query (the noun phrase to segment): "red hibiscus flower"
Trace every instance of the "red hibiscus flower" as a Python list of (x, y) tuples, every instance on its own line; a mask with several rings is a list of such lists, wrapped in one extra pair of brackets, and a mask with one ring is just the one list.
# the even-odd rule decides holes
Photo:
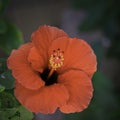
[(47, 26), (42, 26), (32, 34), (32, 42), (27, 43), (23, 45), (17, 50), (13, 50), (8, 60), (8, 66), (12, 71), (14, 78), (16, 79), (15, 84), (15, 90), (14, 92), (16, 97), (20, 102), (20, 103), (31, 111), (37, 113), (39, 112), (47, 114), (50, 113), (54, 113), (57, 108), (59, 108), (61, 112), (68, 113), (79, 112), (85, 109), (89, 104), (92, 97), (93, 91), (91, 80), (93, 74), (96, 70), (96, 57), (93, 51), (89, 45), (83, 40), (75, 38), (71, 38), (63, 31), (55, 27)]

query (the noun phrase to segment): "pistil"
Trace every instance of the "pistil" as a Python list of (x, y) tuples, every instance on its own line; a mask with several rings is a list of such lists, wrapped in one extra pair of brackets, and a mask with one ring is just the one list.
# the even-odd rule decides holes
[(54, 72), (56, 70), (52, 69), (51, 69), (47, 77), (48, 80)]

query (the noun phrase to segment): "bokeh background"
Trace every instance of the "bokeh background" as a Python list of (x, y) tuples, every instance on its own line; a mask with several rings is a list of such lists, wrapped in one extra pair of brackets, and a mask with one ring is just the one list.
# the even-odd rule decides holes
[[(120, 118), (120, 64), (120, 6), (119, 8), (120, 2), (119, 0), (0, 0), (0, 120), (54, 120), (90, 120), (88, 119), (97, 120), (119, 120)], [(94, 88), (94, 95), (90, 105), (87, 109), (80, 113), (66, 114), (60, 113), (58, 110), (55, 114), (49, 115), (45, 115), (41, 114), (35, 115), (25, 109), (26, 108), (21, 107), (14, 97), (13, 93), (14, 83), (14, 79), (11, 74), (11, 71), (7, 69), (6, 60), (10, 53), (12, 49), (18, 48), (23, 43), (31, 40), (31, 35), (33, 31), (37, 29), (41, 25), (52, 25), (61, 28), (66, 32), (72, 37), (77, 37), (85, 40), (91, 45), (95, 52), (97, 56), (98, 64), (98, 69), (94, 76), (92, 80)]]

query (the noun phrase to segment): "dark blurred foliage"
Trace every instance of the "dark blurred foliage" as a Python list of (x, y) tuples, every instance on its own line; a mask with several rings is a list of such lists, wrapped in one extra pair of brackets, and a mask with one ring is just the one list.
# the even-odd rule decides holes
[(104, 35), (108, 37), (111, 42), (111, 46), (109, 48), (108, 53), (108, 57), (114, 57), (120, 60), (120, 0), (72, 0), (72, 5), (73, 3), (74, 8), (79, 9), (85, 10), (86, 11), (88, 15), (87, 17), (80, 27), (80, 30), (85, 31), (91, 31), (97, 29), (101, 29), (104, 33)]
[[(16, 99), (13, 92), (14, 86), (14, 79), (12, 76), (11, 72), (7, 67), (7, 61), (6, 57), (2, 58), (0, 58), (0, 120), (31, 120), (33, 116), (31, 112), (30, 112), (20, 105), (18, 101)], [(10, 1), (8, 0), (0, 0), (0, 51), (1, 49), (3, 53), (7, 55), (4, 55), (6, 56), (10, 55), (11, 51), (19, 46), (23, 43), (22, 34), (20, 30), (19, 30), (15, 24), (10, 21), (6, 14), (7, 12), (7, 8), (9, 4)]]

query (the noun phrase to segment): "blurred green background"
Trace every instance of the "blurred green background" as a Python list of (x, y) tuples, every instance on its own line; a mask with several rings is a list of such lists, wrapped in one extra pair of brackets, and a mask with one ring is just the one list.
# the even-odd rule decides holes
[(6, 65), (6, 60), (10, 53), (12, 49), (18, 48), (22, 44), (30, 40), (31, 33), (41, 25), (45, 24), (49, 25), (53, 25), (62, 28), (66, 32), (72, 37), (78, 37), (86, 40), (91, 45), (95, 52), (97, 56), (98, 64), (98, 69), (94, 76), (92, 80), (94, 88), (94, 96), (88, 108), (81, 113), (65, 114), (57, 112), (53, 115), (44, 115), (40, 114), (34, 119), (53, 120), (106, 120), (119, 120), (120, 118), (120, 76), (119, 78), (120, 70), (120, 6), (119, 8), (120, 2), (119, 0), (57, 0), (43, 0), (45, 1), (37, 0), (0, 0), (0, 120), (32, 120), (33, 114), (22, 107), (19, 103), (15, 98), (13, 94), (14, 84), (14, 79), (11, 74)]

